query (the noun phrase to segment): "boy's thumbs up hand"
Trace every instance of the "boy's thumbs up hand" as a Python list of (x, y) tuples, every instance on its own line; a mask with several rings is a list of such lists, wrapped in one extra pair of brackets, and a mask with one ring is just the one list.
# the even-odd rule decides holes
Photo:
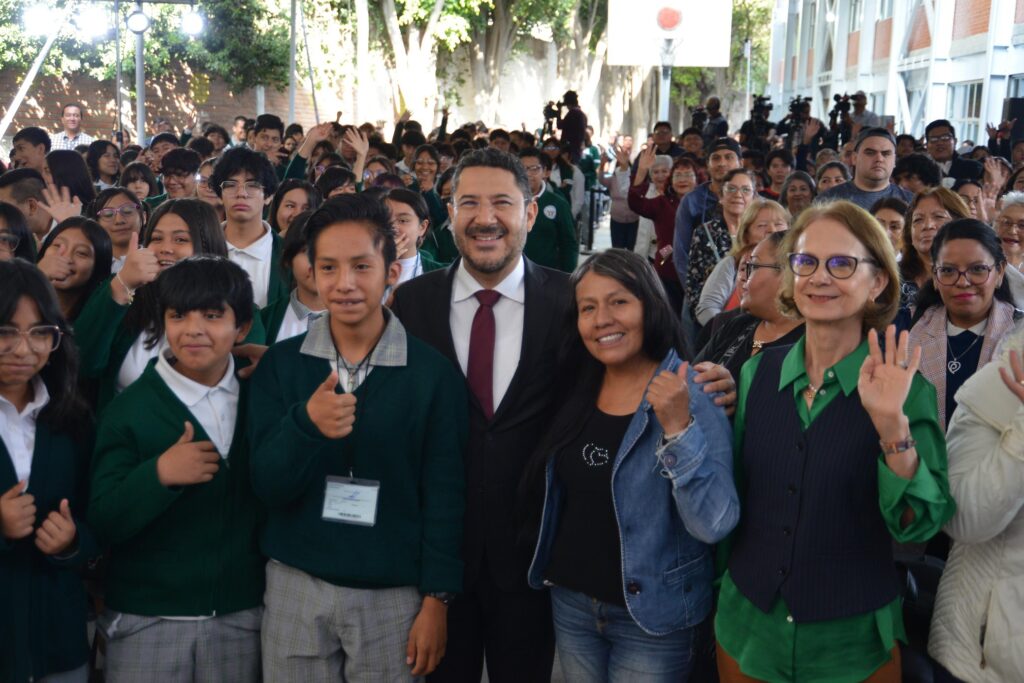
[(356, 397), (349, 393), (336, 394), (336, 388), (338, 381), (338, 372), (333, 370), (328, 377), (314, 392), (307, 403), (307, 412), (311, 420), (325, 437), (333, 439), (338, 439), (346, 436), (352, 432), (355, 416)]
[(35, 517), (36, 509), (33, 495), (23, 494), (26, 489), (26, 481), (22, 480), (3, 494), (0, 498), (0, 532), (5, 537), (11, 540), (23, 538), (32, 533)]
[(186, 421), (183, 432), (178, 441), (160, 456), (157, 461), (157, 473), (160, 483), (166, 487), (199, 484), (211, 481), (219, 469), (220, 457), (211, 441), (193, 441), (195, 433), (193, 425)]
[(36, 531), (35, 544), (40, 551), (47, 555), (56, 555), (63, 552), (73, 544), (77, 531), (70, 510), (69, 502), (66, 498), (61, 501), (58, 511), (51, 511), (44, 522)]

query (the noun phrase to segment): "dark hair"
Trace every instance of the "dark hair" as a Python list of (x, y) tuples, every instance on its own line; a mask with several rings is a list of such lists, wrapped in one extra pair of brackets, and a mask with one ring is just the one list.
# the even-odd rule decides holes
[(304, 130), (302, 125), (298, 123), (290, 123), (286, 128), (284, 132), (284, 137), (291, 137), (297, 134), (302, 135), (304, 134)]
[(339, 188), (349, 184), (355, 184), (357, 180), (353, 172), (346, 166), (329, 166), (321, 175), (316, 182), (315, 187), (323, 198), (328, 198), (331, 192)]
[(101, 191), (97, 195), (93, 202), (84, 208), (84, 215), (93, 220), (98, 220), (98, 213), (109, 203), (112, 198), (121, 195), (128, 198), (139, 207), (141, 214), (140, 225), (144, 230), (148, 217), (149, 207), (142, 201), (130, 190), (122, 186), (116, 186)]
[(364, 168), (369, 166), (370, 164), (375, 163), (379, 164), (385, 167), (387, 173), (395, 173), (395, 164), (393, 160), (388, 157), (381, 155), (370, 157), (365, 163)]
[(518, 157), (521, 161), (524, 158), (537, 158), (545, 170), (551, 171), (553, 163), (550, 157), (534, 147), (531, 147), (518, 151)]
[(122, 168), (136, 161), (141, 151), (134, 149), (126, 149), (121, 153), (119, 158)]
[(292, 224), (282, 240), (280, 266), (287, 271), (291, 271), (294, 258), (300, 254), (306, 252), (308, 243), (306, 229), (306, 223), (316, 210), (307, 210), (295, 215)]
[(58, 348), (51, 353), (47, 363), (38, 374), (50, 396), (50, 400), (39, 414), (39, 420), (61, 431), (65, 431), (79, 437), (86, 436), (88, 409), (79, 392), (77, 380), (79, 361), (78, 353), (70, 326), (62, 314), (52, 285), (38, 268), (30, 262), (18, 258), (0, 263), (0, 282), (5, 283), (0, 289), (0, 324), (9, 324), (14, 315), (21, 298), (26, 296), (34, 301), (39, 310), (41, 322), (59, 327), (62, 335)]
[(147, 183), (149, 190), (147, 197), (152, 197), (157, 195), (158, 185), (157, 180), (155, 175), (146, 163), (142, 162), (132, 162), (124, 167), (121, 173), (120, 180), (120, 184), (125, 187), (129, 184), (140, 180)]
[(34, 146), (43, 145), (46, 153), (51, 152), (51, 139), (48, 133), (40, 127), (31, 126), (19, 130), (13, 137), (12, 143), (24, 141)]
[(90, 296), (111, 274), (112, 258), (112, 244), (108, 233), (94, 220), (80, 216), (76, 216), (64, 220), (60, 223), (49, 233), (41, 246), (38, 259), (42, 259), (56, 238), (65, 231), (72, 229), (79, 229), (92, 245), (94, 253), (94, 264), (90, 276), (80, 288), (75, 304), (67, 317), (70, 322), (76, 320)]
[(701, 130), (692, 126), (685, 129), (680, 133), (679, 137), (682, 138), (692, 135), (697, 135), (703, 138), (703, 134)]
[(430, 218), (429, 208), (422, 194), (406, 188), (394, 188), (387, 191), (381, 198), (383, 200), (390, 200), (408, 205), (416, 215), (420, 222), (425, 220), (429, 222)]
[[(727, 182), (729, 182), (738, 175), (743, 175), (747, 176), (755, 187), (755, 195), (756, 193), (756, 172), (745, 168), (740, 167), (738, 168), (730, 169), (725, 175), (722, 182), (723, 186)], [(811, 181), (811, 187), (813, 193), (814, 186), (813, 181)]]
[(851, 174), (849, 169), (842, 161), (831, 161), (821, 166), (816, 173), (816, 180), (820, 184), (821, 178), (826, 170), (835, 169), (840, 170), (845, 180), (848, 181), (851, 179)]
[(902, 257), (899, 263), (900, 274), (904, 281), (912, 280), (925, 272), (925, 266), (923, 261), (912, 243), (912, 223), (913, 213), (921, 201), (928, 198), (935, 199), (951, 216), (951, 220), (971, 217), (969, 209), (960, 197), (947, 188), (939, 186), (925, 189), (915, 195), (910, 202), (907, 210), (904, 215), (904, 225), (902, 233)]
[(225, 181), (240, 173), (252, 176), (253, 180), (262, 184), (265, 197), (273, 195), (278, 185), (278, 179), (273, 166), (266, 156), (246, 147), (237, 147), (225, 151), (221, 156), (215, 166), (209, 182), (218, 196), (222, 196), (221, 184)]
[(949, 128), (951, 134), (956, 138), (955, 128), (951, 122), (945, 119), (938, 119), (928, 123), (925, 129), (925, 138), (933, 129), (942, 127)]
[(193, 151), (199, 155), (201, 159), (206, 159), (213, 155), (215, 151), (214, 144), (205, 136), (191, 138), (186, 145), (186, 149)]
[(268, 221), (272, 228), (277, 232), (281, 232), (281, 227), (277, 222), (277, 213), (284, 196), (293, 190), (300, 189), (305, 191), (310, 211), (316, 210), (319, 206), (321, 202), (321, 195), (315, 186), (307, 181), (295, 178), (289, 178), (282, 182), (275, 193), (269, 209)]
[(913, 153), (896, 160), (892, 174), (893, 179), (898, 180), (905, 175), (916, 175), (927, 187), (935, 187), (941, 184), (942, 174), (941, 169), (935, 161), (925, 154)]
[(203, 134), (203, 138), (208, 138), (214, 134), (218, 134), (222, 136), (226, 144), (231, 144), (231, 136), (225, 128), (217, 124), (209, 124)]
[(661, 121), (657, 121), (652, 128), (652, 133), (660, 128), (667, 127), (671, 132), (672, 128), (672, 124), (668, 121), (663, 120)]
[(371, 184), (370, 188), (364, 188), (364, 193), (370, 189), (375, 189), (379, 188), (388, 189), (404, 188), (406, 186), (401, 176), (396, 173), (382, 173), (374, 178)]
[(870, 208), (869, 213), (874, 216), (878, 212), (885, 209), (892, 210), (904, 217), (908, 209), (908, 203), (897, 197), (885, 197), (875, 202)]
[(968, 185), (973, 185), (983, 190), (983, 181), (979, 178), (961, 178), (956, 180), (951, 188), (952, 191), (958, 193), (960, 189)]
[(917, 139), (913, 135), (904, 133), (896, 136), (897, 144), (905, 140), (909, 140), (916, 148), (917, 143)]
[(53, 150), (46, 155), (46, 163), (56, 187), (67, 187), (72, 198), (78, 197), (84, 207), (95, 198), (95, 188), (84, 158), (77, 152), (70, 150)]
[(401, 155), (398, 148), (393, 144), (384, 142), (377, 146), (377, 148), (379, 155), (384, 156), (394, 161), (401, 158)]
[(461, 157), (454, 173), (452, 181), (452, 193), (456, 192), (461, 175), (466, 169), (478, 167), (499, 169), (509, 172), (513, 177), (524, 199), (528, 200), (532, 198), (528, 179), (524, 168), (518, 157), (491, 147), (486, 147), (468, 153)]
[(250, 278), (242, 267), (222, 256), (200, 255), (183, 259), (160, 274), (156, 281), (159, 312), (156, 323), (161, 337), (163, 333), (163, 316), (169, 309), (181, 314), (199, 310), (215, 310), (226, 311), (229, 307), (234, 315), (237, 329), (253, 320), (254, 296)]
[[(115, 144), (107, 140), (95, 140), (89, 146), (86, 155), (86, 164), (89, 171), (94, 182), (99, 182), (101, 178), (98, 166), (98, 162), (101, 156), (106, 153), (108, 148), (113, 148), (118, 155), (118, 159), (120, 160), (119, 150)], [(115, 185), (117, 181), (115, 173)]]
[(455, 166), (450, 167), (439, 176), (435, 184), (436, 190), (439, 196), (441, 195), (441, 190), (446, 183), (450, 183), (452, 181), (455, 171)]
[[(1002, 196), (1012, 191), (1017, 178), (1024, 172), (1024, 165), (1022, 167), (1012, 171), (1002, 189), (999, 191), (998, 198), (1002, 199)], [(0, 176), (1, 179), (4, 176)]]
[(859, 150), (860, 146), (868, 139), (872, 137), (882, 137), (886, 139), (892, 144), (895, 150), (896, 145), (896, 141), (894, 136), (888, 129), (880, 127), (873, 127), (863, 130), (857, 137), (854, 144), (854, 151)]
[[(424, 153), (428, 154), (438, 167), (440, 166), (440, 155), (436, 147), (431, 144), (424, 144), (419, 146), (418, 146), (413, 155), (414, 160)], [(430, 188), (421, 188), (425, 190)]]
[(765, 169), (769, 169), (772, 161), (776, 159), (780, 159), (791, 168), (795, 166), (794, 158), (791, 152), (785, 149), (774, 149), (765, 156)]
[(167, 132), (163, 132), (154, 136), (150, 141), (148, 148), (151, 149), (160, 143), (165, 142), (173, 144), (176, 147), (180, 147), (180, 139), (173, 133)]
[(30, 198), (40, 201), (44, 201), (43, 190), (45, 186), (45, 181), (42, 175), (34, 169), (26, 168), (18, 168), (6, 172), (0, 175), (0, 189), (11, 188), (11, 198), (19, 203), (23, 203)]
[(233, 123), (237, 123), (239, 121), (247, 122), (249, 120), (246, 116), (242, 115), (236, 115), (233, 120)]
[[(999, 238), (989, 225), (972, 218), (959, 218), (946, 223), (937, 233), (932, 243), (930, 251), (933, 264), (938, 263), (938, 256), (943, 246), (949, 241), (959, 239), (973, 240), (981, 245), (992, 257), (997, 267), (1006, 265), (1006, 260)], [(932, 280), (930, 278), (919, 291), (915, 301), (915, 309), (911, 325), (917, 322), (930, 307), (944, 304)], [(994, 299), (1002, 301), (1015, 306), (1008, 279), (1006, 276), (994, 292)]]
[(71, 101), (62, 105), (61, 114), (64, 115), (67, 109), (73, 107), (79, 109), (80, 114), (84, 119), (84, 108), (79, 102), (75, 101)]
[(167, 152), (161, 159), (161, 173), (173, 175), (176, 172), (188, 175), (194, 175), (198, 170), (202, 162), (200, 155), (195, 151), (184, 148), (177, 148)]
[(508, 131), (499, 128), (495, 128), (489, 133), (488, 138), (489, 141), (493, 141), (498, 139), (502, 139), (507, 141), (511, 141)]
[(387, 269), (396, 259), (395, 232), (391, 226), (390, 214), (385, 204), (377, 198), (360, 193), (337, 196), (329, 199), (310, 217), (305, 226), (307, 245), (307, 255), (311, 263), (315, 263), (317, 238), (326, 228), (339, 223), (353, 222), (362, 224), (369, 229), (373, 239), (373, 247), (380, 250)]
[(253, 133), (257, 134), (265, 130), (277, 130), (281, 136), (284, 137), (284, 123), (279, 117), (273, 114), (262, 114), (257, 116), (255, 124), (253, 128)]
[(400, 142), (401, 146), (410, 146), (417, 147), (426, 143), (427, 141), (422, 132), (415, 130), (410, 130), (407, 128), (401, 137)]
[(7, 231), (18, 238), (19, 243), (13, 255), (16, 258), (21, 258), (32, 263), (36, 262), (36, 253), (34, 236), (29, 227), (22, 211), (17, 206), (0, 200), (0, 219), (5, 225)]

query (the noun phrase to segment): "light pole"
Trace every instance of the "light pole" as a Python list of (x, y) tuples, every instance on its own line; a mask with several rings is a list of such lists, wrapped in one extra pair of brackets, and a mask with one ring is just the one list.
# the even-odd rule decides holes
[(143, 11), (141, 0), (136, 2), (136, 10), (126, 18), (126, 27), (135, 34), (136, 86), (136, 143), (142, 145), (144, 141), (145, 131), (145, 76), (144, 53), (144, 34), (151, 24), (150, 18)]

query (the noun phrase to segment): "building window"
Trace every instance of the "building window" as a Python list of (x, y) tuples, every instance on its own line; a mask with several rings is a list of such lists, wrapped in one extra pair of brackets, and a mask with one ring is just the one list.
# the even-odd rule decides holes
[(893, 0), (879, 0), (878, 5), (878, 20), (884, 20), (892, 17), (893, 13)]
[(963, 83), (953, 84), (949, 86), (947, 101), (947, 117), (956, 128), (958, 141), (969, 140), (979, 142), (979, 134), (984, 131), (980, 120), (982, 103), (982, 81), (976, 81)]
[(870, 94), (869, 99), (870, 103), (868, 107), (869, 110), (881, 116), (885, 113), (886, 91), (881, 91)]
[(863, 4), (862, 0), (851, 0), (849, 12), (849, 31), (850, 33), (861, 30), (863, 19)]
[(1024, 74), (1010, 75), (1008, 84), (1007, 97), (1012, 98), (1020, 98), (1024, 97)]

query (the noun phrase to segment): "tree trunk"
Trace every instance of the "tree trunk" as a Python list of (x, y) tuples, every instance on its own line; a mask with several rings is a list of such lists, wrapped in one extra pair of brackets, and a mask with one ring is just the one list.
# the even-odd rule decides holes
[(369, 17), (367, 0), (355, 0), (356, 26), (356, 58), (357, 74), (354, 103), (354, 117), (357, 123), (366, 118), (368, 109), (365, 103), (368, 96), (368, 91), (366, 87), (369, 83)]
[(409, 26), (404, 36), (400, 26), (394, 0), (381, 0), (381, 7), (389, 41), (395, 60), (395, 76), (400, 94), (399, 108), (409, 109), (414, 114), (431, 120), (437, 97), (436, 48), (435, 30), (446, 0), (436, 0), (425, 27)]

